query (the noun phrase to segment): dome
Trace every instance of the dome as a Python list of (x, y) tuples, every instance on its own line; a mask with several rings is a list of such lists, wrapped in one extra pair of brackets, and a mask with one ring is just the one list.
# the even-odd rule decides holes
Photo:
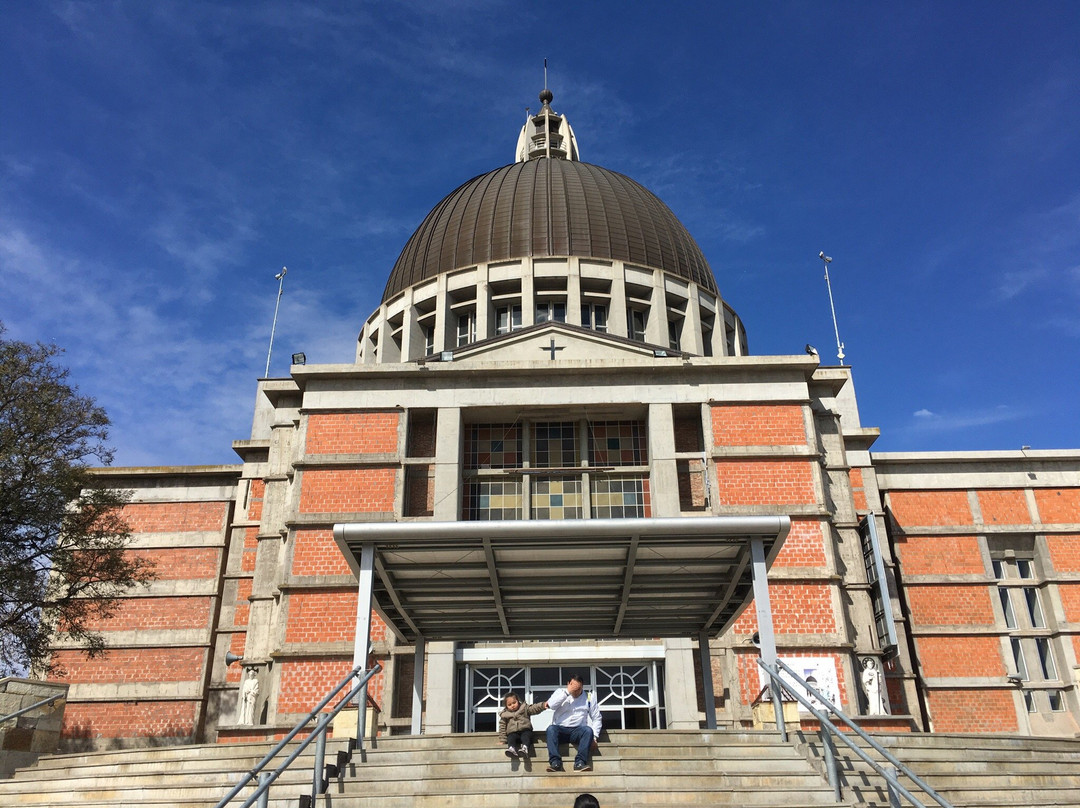
[(515, 163), (473, 178), (448, 195), (430, 212), (406, 244), (392, 269), (383, 296), (384, 303), (408, 287), (453, 270), (473, 265), (527, 257), (552, 257), (571, 256), (618, 260), (665, 271), (717, 294), (714, 276), (700, 248), (675, 215), (659, 198), (631, 178), (598, 166), (571, 159), (540, 158)]

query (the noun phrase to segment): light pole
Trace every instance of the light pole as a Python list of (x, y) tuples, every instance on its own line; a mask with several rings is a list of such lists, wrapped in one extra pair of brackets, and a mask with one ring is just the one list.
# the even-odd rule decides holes
[(838, 350), (837, 357), (842, 367), (845, 355), (843, 351), (845, 345), (840, 341), (834, 304), (828, 267), (833, 258), (826, 256), (822, 250), (819, 254), (819, 258), (823, 261), (825, 273), (825, 278), (827, 285), (834, 328)]
[(279, 280), (279, 287), (276, 301), (269, 346), (265, 373), (264, 378), (268, 378), (269, 374), (273, 343), (280, 302), (281, 297), (283, 293), (283, 280), (287, 272), (287, 268), (283, 267), (280, 273), (275, 275), (275, 279)]

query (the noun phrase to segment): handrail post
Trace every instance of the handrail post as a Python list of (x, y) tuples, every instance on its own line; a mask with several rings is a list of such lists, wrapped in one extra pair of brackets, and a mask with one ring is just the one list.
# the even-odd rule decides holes
[[(887, 780), (886, 783), (889, 799), (890, 808), (902, 808), (899, 794), (892, 781)], [(894, 780), (898, 781), (898, 776), (899, 772), (895, 766), (890, 768)]]
[(311, 805), (315, 806), (318, 795), (323, 791), (326, 739), (326, 733), (330, 718), (329, 713), (322, 713), (317, 721), (316, 732), (316, 746), (311, 795)]
[(833, 789), (835, 800), (841, 802), (842, 798), (838, 767), (838, 763), (834, 743), (830, 734), (825, 727), (821, 727), (819, 734), (822, 743), (824, 759), (828, 780)]
[[(257, 808), (268, 808), (269, 798), (269, 788), (267, 785), (261, 792), (258, 799)], [(260, 772), (258, 780), (259, 786), (261, 787), (271, 778), (271, 773), (264, 770)]]

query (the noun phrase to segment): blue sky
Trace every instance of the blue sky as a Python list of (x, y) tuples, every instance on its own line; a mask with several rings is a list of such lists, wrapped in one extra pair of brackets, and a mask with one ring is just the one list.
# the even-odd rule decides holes
[(881, 427), (880, 451), (1080, 448), (1080, 2), (587, 3), (135, 2), (42, 2), (0, 3), (0, 317), (12, 338), (60, 344), (76, 384), (108, 409), (119, 466), (236, 463), (230, 442), (249, 436), (256, 381), (264, 372), (279, 269), (288, 265), (270, 375), (287, 374), (289, 353), (304, 350), (310, 363), (352, 361), (357, 332), (377, 303), (396, 254), (429, 209), (464, 180), (510, 162), (525, 107), (537, 108), (545, 57), (556, 110), (569, 116), (586, 160), (629, 175), (654, 191), (674, 210), (702, 246), (723, 294), (744, 320), (754, 354), (800, 354), (808, 341), (835, 363), (835, 342), (819, 252), (829, 253), (837, 315), (866, 425)]

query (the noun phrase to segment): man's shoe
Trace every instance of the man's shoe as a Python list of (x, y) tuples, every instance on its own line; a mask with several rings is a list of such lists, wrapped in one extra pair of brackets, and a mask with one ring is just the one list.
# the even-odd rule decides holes
[(574, 768), (574, 772), (588, 772), (593, 770), (590, 764), (585, 764), (575, 763)]
[(549, 765), (546, 769), (547, 772), (556, 773), (560, 773), (564, 772), (564, 767), (560, 764), (556, 764), (554, 765)]
[(512, 745), (508, 745), (505, 751), (505, 753), (508, 757), (515, 758), (517, 757), (517, 750)]

